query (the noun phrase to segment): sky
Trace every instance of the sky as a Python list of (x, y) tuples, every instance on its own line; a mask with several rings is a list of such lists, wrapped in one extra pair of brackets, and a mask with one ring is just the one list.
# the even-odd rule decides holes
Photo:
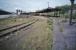
[[(24, 11), (28, 12), (32, 11), (33, 12), (37, 10), (40, 10), (48, 7), (48, 1), (49, 3), (49, 7), (53, 7), (54, 9), (54, 7), (63, 5), (70, 4), (70, 1), (68, 0), (0, 0), (0, 9), (6, 10), (11, 12), (15, 12), (17, 10), (15, 9), (20, 9)], [(75, 2), (76, 4), (76, 1)]]

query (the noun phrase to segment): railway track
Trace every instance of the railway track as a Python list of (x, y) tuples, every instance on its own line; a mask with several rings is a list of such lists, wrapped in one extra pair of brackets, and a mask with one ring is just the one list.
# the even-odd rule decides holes
[(16, 32), (29, 26), (33, 24), (39, 20), (37, 19), (33, 21), (26, 24), (27, 23), (24, 23), (10, 27), (0, 30), (0, 38), (2, 38), (6, 36), (8, 36), (15, 33)]
[[(0, 33), (6, 30), (16, 27), (20, 26), (24, 24), (28, 24), (26, 23), (23, 23), (19, 24), (12, 26), (6, 28), (0, 29)], [(33, 20), (34, 20), (34, 19), (33, 18)], [(30, 20), (30, 22), (31, 22), (31, 21)]]

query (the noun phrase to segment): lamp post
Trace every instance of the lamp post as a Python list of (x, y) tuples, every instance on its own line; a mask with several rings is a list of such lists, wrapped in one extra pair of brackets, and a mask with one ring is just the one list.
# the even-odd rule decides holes
[(16, 9), (16, 15), (18, 15), (18, 9)]
[(71, 4), (71, 6), (70, 17), (69, 24), (72, 25), (72, 23), (73, 11), (74, 0), (70, 0)]

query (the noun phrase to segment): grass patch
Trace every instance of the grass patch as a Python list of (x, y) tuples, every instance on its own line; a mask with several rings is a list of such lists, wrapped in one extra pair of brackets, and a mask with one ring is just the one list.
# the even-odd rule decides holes
[(53, 22), (53, 21), (50, 17), (47, 21), (49, 29), (51, 29), (53, 32), (53, 24), (52, 26)]
[[(47, 19), (39, 19), (39, 21), (32, 25), (32, 31), (29, 32), (28, 34), (30, 34), (26, 36), (25, 41), (23, 44), (21, 44), (21, 46), (24, 50), (52, 50), (52, 30), (50, 28), (53, 28), (49, 26), (52, 26), (52, 24), (50, 22), (49, 23), (47, 22), (48, 20)], [(50, 24), (51, 24), (51, 25)], [(49, 27), (50, 27), (50, 28)]]
[(20, 23), (24, 23), (34, 18), (29, 19), (31, 18), (20, 18), (16, 17), (18, 18), (12, 18), (0, 19), (0, 25), (11, 25)]
[(59, 32), (64, 32), (64, 27), (62, 22), (59, 29), (61, 31)]

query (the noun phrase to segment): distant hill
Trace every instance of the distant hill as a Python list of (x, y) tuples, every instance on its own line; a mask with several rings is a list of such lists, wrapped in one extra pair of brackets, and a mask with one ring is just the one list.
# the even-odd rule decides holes
[[(60, 8), (61, 10), (66, 12), (69, 11), (71, 6), (69, 5), (64, 5), (62, 6), (58, 6), (55, 8)], [(76, 10), (76, 5), (75, 3), (73, 9)]]
[[(42, 13), (55, 11), (62, 11), (66, 12), (69, 11), (71, 6), (69, 5), (61, 5), (63, 6), (58, 6), (54, 8), (48, 8), (36, 11), (36, 13)], [(76, 4), (74, 4), (74, 8), (72, 9), (76, 10)]]
[(10, 14), (12, 13), (1, 9), (0, 10), (0, 15), (5, 15)]

